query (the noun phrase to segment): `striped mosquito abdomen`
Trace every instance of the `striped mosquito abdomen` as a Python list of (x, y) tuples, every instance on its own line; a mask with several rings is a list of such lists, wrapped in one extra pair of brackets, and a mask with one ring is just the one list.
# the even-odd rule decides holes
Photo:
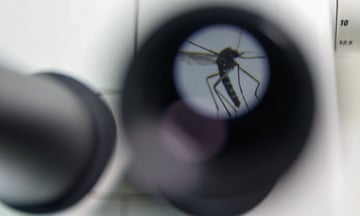
[[(222, 81), (223, 84), (226, 91), (232, 102), (233, 102), (236, 107), (240, 107), (240, 101), (238, 96), (236, 92), (235, 91), (230, 79), (226, 74)], [(225, 72), (220, 70), (220, 76), (221, 76), (226, 73)]]

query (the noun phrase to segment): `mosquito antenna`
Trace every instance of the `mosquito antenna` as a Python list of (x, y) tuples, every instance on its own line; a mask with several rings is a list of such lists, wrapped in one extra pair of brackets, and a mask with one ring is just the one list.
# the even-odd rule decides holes
[[(240, 52), (239, 58), (246, 59), (253, 59), (266, 58), (266, 55), (255, 55), (258, 54), (258, 53), (251, 51), (244, 51)], [(247, 54), (254, 54), (249, 56), (243, 56)]]
[(207, 51), (215, 55), (220, 55), (218, 53), (212, 50), (199, 45), (189, 40), (186, 40), (186, 41), (195, 46), (202, 49)]
[(239, 38), (237, 46), (237, 49), (239, 52), (240, 48), (240, 44), (243, 32), (241, 31), (240, 30), (239, 37)]

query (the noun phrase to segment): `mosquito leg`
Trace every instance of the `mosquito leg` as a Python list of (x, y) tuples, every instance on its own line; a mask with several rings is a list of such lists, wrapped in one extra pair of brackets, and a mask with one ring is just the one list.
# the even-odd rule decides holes
[(207, 76), (206, 79), (207, 85), (211, 94), (212, 99), (214, 103), (215, 107), (217, 111), (217, 117), (220, 117), (218, 116), (219, 114), (219, 109), (220, 109), (218, 105), (214, 94), (209, 81), (210, 79), (219, 75), (218, 71), (217, 73), (214, 73)]
[(216, 51), (206, 48), (198, 44), (193, 42), (194, 41), (189, 40), (185, 40), (189, 43), (192, 44), (192, 45), (204, 50), (208, 51), (208, 52), (213, 54), (217, 56), (219, 55)]
[[(237, 64), (238, 68), (239, 71), (239, 69), (241, 70), (252, 79), (257, 83), (256, 89), (255, 92), (255, 96), (259, 101), (258, 93), (258, 89), (260, 85), (260, 81), (252, 75), (248, 71), (241, 67), (239, 66), (241, 65)], [(266, 56), (259, 55), (245, 56), (243, 55), (246, 55), (248, 53), (256, 54), (256, 52), (248, 51), (244, 51), (240, 54), (239, 58), (246, 59), (255, 59), (266, 58)]]
[[(249, 51), (242, 51), (240, 54), (239, 58), (246, 59), (254, 59), (265, 58), (267, 57), (263, 55), (259, 55), (255, 52)], [(249, 56), (243, 56), (247, 54), (252, 54)]]
[(238, 64), (237, 65), (237, 69), (238, 83), (239, 89), (242, 97), (244, 101), (248, 111), (249, 111), (249, 106), (245, 97), (242, 87), (240, 80), (240, 68)]
[(250, 73), (245, 69), (238, 64), (237, 65), (238, 69), (239, 69), (252, 79), (257, 83), (255, 91), (255, 96), (257, 99), (258, 101), (259, 99), (258, 92), (260, 85), (260, 81), (256, 78)]
[(223, 95), (221, 94), (217, 88), (220, 79), (218, 79), (213, 86), (213, 90), (214, 90), (217, 96), (222, 104), (228, 115), (230, 117), (232, 116), (225, 103), (223, 99)]

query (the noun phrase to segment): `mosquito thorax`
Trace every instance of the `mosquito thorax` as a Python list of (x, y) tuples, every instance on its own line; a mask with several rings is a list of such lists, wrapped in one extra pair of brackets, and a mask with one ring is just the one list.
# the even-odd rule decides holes
[(216, 62), (221, 69), (219, 70), (227, 70), (232, 69), (235, 65), (235, 58), (240, 56), (239, 52), (238, 51), (231, 48), (232, 47), (228, 47), (224, 49), (219, 53), (219, 55), (216, 61)]
[(232, 59), (240, 56), (240, 53), (236, 50), (230, 47), (228, 47), (224, 49), (220, 52), (219, 56), (222, 57), (229, 59)]

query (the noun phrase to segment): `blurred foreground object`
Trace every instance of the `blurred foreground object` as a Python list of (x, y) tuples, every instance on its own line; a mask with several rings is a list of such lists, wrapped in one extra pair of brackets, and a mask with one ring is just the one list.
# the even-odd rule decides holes
[(79, 82), (67, 76), (54, 73), (44, 73), (31, 76), (23, 76), (4, 68), (0, 68), (0, 201), (22, 211), (39, 213), (56, 211), (73, 205), (87, 194), (97, 181), (109, 159), (113, 149), (116, 135), (115, 124), (111, 112), (99, 96)]

